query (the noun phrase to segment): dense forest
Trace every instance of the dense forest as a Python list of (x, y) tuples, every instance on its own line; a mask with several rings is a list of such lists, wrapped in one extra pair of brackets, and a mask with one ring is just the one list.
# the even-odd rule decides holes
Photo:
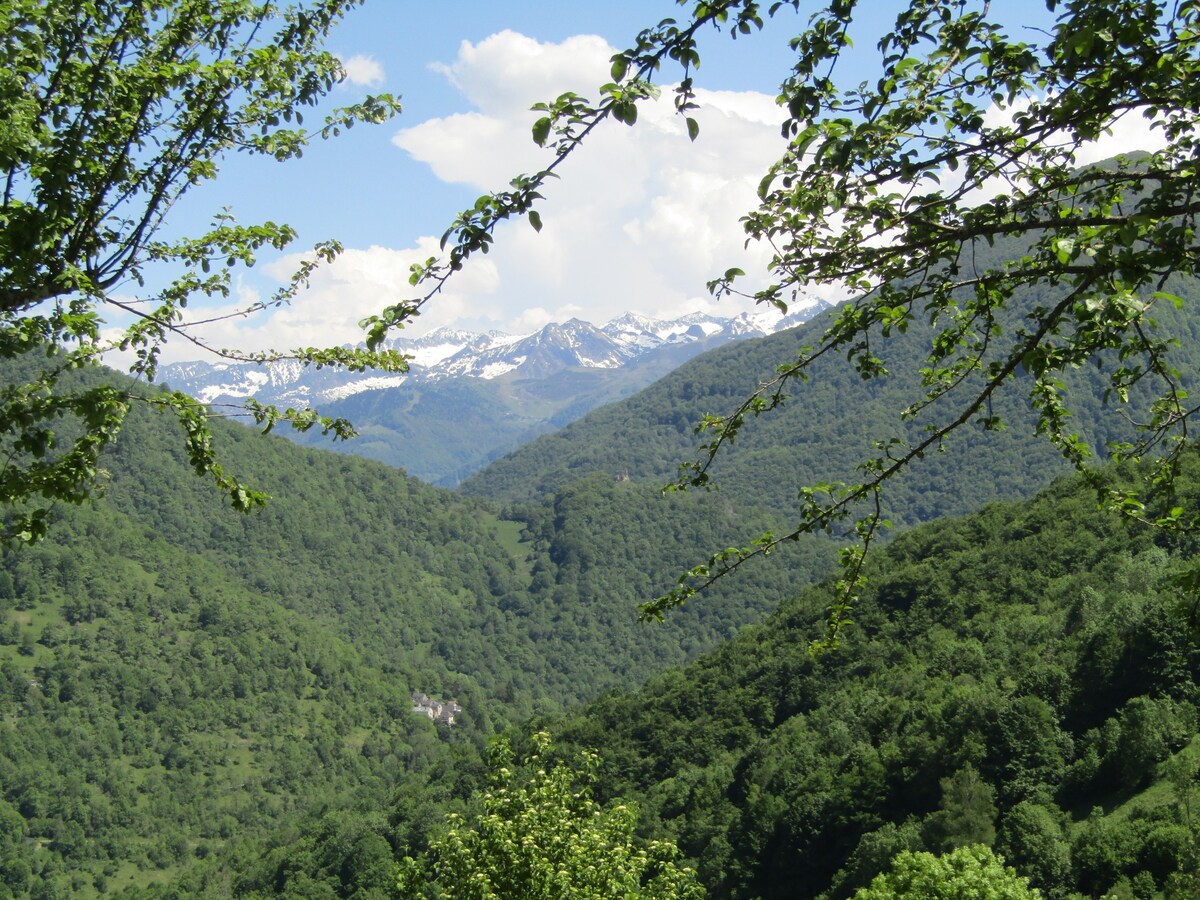
[[(825, 547), (797, 547), (791, 567), (766, 571), (657, 629), (637, 625), (636, 603), (671, 580), (697, 546), (731, 540), (756, 514), (742, 509), (737, 516), (698, 497), (663, 498), (656, 488), (595, 476), (565, 491), (550, 505), (501, 511), (423, 484), (381, 464), (307, 449), (227, 423), (215, 435), (232, 468), (276, 495), (264, 510), (249, 516), (235, 514), (192, 472), (167, 418), (135, 408), (117, 449), (106, 458), (108, 494), (94, 506), (56, 508), (52, 538), (33, 547), (4, 550), (0, 595), (0, 672), (3, 676), (0, 785), (13, 840), (5, 844), (6, 883), (19, 895), (51, 889), (112, 891), (160, 880), (218, 854), (222, 873), (244, 867), (227, 861), (272, 834), (282, 841), (305, 815), (335, 822), (338, 809), (387, 815), (377, 802), (398, 788), (422, 797), (469, 797), (488, 736), (504, 725), (618, 687), (633, 687), (666, 664), (683, 663), (731, 636), (822, 569)], [(452, 729), (412, 713), (414, 691), (462, 706)]]
[[(980, 842), (993, 847), (1047, 896), (1195, 897), (1200, 831), (1196, 815), (1200, 751), (1197, 716), (1200, 667), (1193, 602), (1173, 578), (1197, 553), (1196, 537), (1171, 538), (1097, 512), (1094, 493), (1074, 479), (1057, 484), (1028, 503), (991, 503), (975, 515), (928, 524), (899, 535), (870, 567), (870, 591), (854, 614), (857, 625), (840, 651), (815, 659), (806, 650), (823, 617), (827, 587), (813, 587), (696, 664), (652, 678), (641, 690), (605, 697), (553, 726), (579, 745), (602, 747), (607, 762), (602, 783), (611, 795), (638, 798), (648, 831), (672, 836), (699, 865), (701, 880), (719, 897), (844, 897), (873, 880), (901, 850), (943, 851)], [(1181, 500), (1200, 500), (1200, 457), (1190, 456)]]
[[(604, 759), (597, 796), (638, 800), (642, 834), (672, 838), (716, 896), (850, 896), (901, 851), (990, 843), (1049, 896), (1093, 895), (1126, 882), (1146, 897), (1194, 862), (1194, 830), (1187, 811), (1195, 765), (1195, 657), (1166, 579), (1189, 549), (1097, 514), (1094, 494), (1066, 483), (1027, 506), (993, 502), (1033, 494), (1066, 466), (1035, 434), (1020, 382), (995, 402), (1009, 429), (960, 432), (887, 495), (898, 527), (988, 506), (973, 517), (900, 533), (876, 565), (846, 648), (819, 663), (807, 655), (828, 601), (828, 587), (805, 589), (830, 569), (836, 543), (813, 536), (730, 578), (658, 624), (638, 624), (637, 607), (666, 589), (704, 553), (786, 525), (799, 485), (832, 476), (896, 426), (888, 414), (909, 391), (925, 331), (917, 327), (887, 342), (896, 377), (866, 382), (847, 369), (824, 368), (803, 393), (750, 425), (716, 471), (721, 491), (660, 492), (697, 441), (691, 427), (704, 413), (727, 408), (829, 324), (823, 318), (786, 333), (711, 350), (645, 390), (510, 454), (450, 494), (375, 462), (314, 450), (218, 421), (213, 436), (229, 470), (274, 495), (264, 510), (239, 516), (193, 474), (168, 418), (136, 404), (105, 464), (106, 495), (100, 503), (55, 509), (51, 538), (33, 547), (4, 549), (0, 583), (0, 770), (4, 883), (15, 896), (104, 893), (386, 896), (394, 887), (394, 860), (427, 850), (449, 813), (477, 809), (491, 737), (506, 730), (518, 748), (540, 721), (570, 750), (595, 747)], [(1104, 362), (1068, 378), (1081, 432), (1094, 441), (1125, 436), (1103, 402)], [(1195, 319), (1186, 307), (1160, 315), (1160, 332), (1181, 341), (1180, 378), (1194, 378)], [(415, 693), (460, 705), (453, 726), (413, 712)]]
[[(485, 747), (503, 729), (519, 748), (534, 728), (547, 725), (564, 749), (597, 748), (603, 760), (597, 796), (637, 800), (642, 833), (674, 839), (712, 893), (723, 896), (850, 896), (901, 851), (990, 843), (1048, 896), (1188, 889), (1182, 875), (1195, 862), (1196, 654), (1169, 577), (1193, 547), (1099, 514), (1091, 491), (1066, 481), (1029, 504), (993, 503), (969, 519), (941, 521), (899, 534), (876, 563), (845, 648), (817, 662), (807, 654), (829, 600), (826, 586), (802, 590), (828, 568), (834, 545), (814, 539), (743, 573), (656, 625), (637, 624), (637, 605), (663, 589), (702, 552), (778, 524), (792, 485), (769, 469), (771, 429), (811, 436), (777, 451), (777, 465), (866, 439), (871, 419), (843, 402), (851, 382), (782, 408), (736, 448), (764, 467), (755, 491), (659, 493), (662, 469), (597, 459), (627, 446), (661, 454), (690, 440), (686, 406), (645, 429), (637, 416), (664, 392), (707, 406), (731, 383), (754, 383), (765, 355), (801, 332), (716, 350), (639, 396), (581, 420), (551, 492), (541, 475), (524, 476), (518, 501), (512, 466), (545, 453), (537, 443), (497, 467), (504, 506), (431, 488), (381, 464), (306, 449), (229, 424), (215, 432), (231, 468), (275, 495), (264, 511), (241, 517), (193, 477), (164, 417), (136, 409), (107, 465), (108, 495), (93, 507), (59, 507), (50, 540), (6, 553), (0, 585), (0, 651), (5, 885), (17, 896), (104, 893), (386, 896), (396, 859), (426, 850), (449, 812), (473, 810), (486, 780)], [(917, 520), (976, 505), (1004, 490), (1030, 494), (1058, 468), (1016, 429), (969, 437), (954, 465), (936, 458), (906, 500)], [(454, 726), (435, 723), (413, 712), (413, 692), (461, 704)], [(589, 438), (617, 419), (629, 432)]]

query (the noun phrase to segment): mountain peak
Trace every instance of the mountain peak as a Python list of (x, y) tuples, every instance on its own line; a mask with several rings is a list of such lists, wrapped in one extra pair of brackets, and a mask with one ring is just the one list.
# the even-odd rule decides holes
[(253, 396), (265, 402), (308, 404), (340, 399), (363, 391), (386, 390), (404, 384), (463, 378), (493, 379), (512, 374), (535, 379), (570, 369), (618, 369), (661, 347), (726, 341), (766, 335), (798, 324), (828, 306), (814, 299), (801, 298), (785, 317), (772, 310), (758, 310), (731, 318), (696, 312), (666, 321), (627, 311), (600, 327), (576, 316), (562, 323), (550, 323), (532, 334), (514, 335), (495, 330), (484, 334), (444, 325), (418, 337), (397, 336), (388, 346), (410, 357), (410, 371), (405, 375), (382, 376), (377, 373), (349, 373), (327, 370), (313, 371), (296, 364), (281, 363), (265, 367), (249, 364), (193, 362), (163, 365), (161, 378), (207, 402), (242, 399)]

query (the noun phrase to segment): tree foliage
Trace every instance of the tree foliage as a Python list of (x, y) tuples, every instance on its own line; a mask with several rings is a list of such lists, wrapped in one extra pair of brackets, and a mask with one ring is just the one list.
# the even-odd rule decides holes
[[(1117, 459), (1158, 458), (1143, 488), (1103, 492), (1106, 505), (1149, 523), (1172, 527), (1191, 524), (1195, 515), (1170, 501), (1170, 486), (1194, 409), (1171, 360), (1171, 341), (1156, 332), (1155, 307), (1181, 303), (1176, 279), (1198, 273), (1195, 181), (1200, 115), (1200, 8), (1191, 0), (1123, 0), (1114, 4), (1045, 0), (1054, 25), (1014, 37), (987, 0), (930, 0), (905, 6), (878, 42), (878, 75), (873, 81), (847, 84), (838, 67), (851, 46), (876, 38), (857, 0), (828, 0), (791, 43), (796, 62), (780, 88), (785, 148), (759, 185), (759, 206), (744, 218), (746, 234), (772, 250), (767, 286), (743, 291), (745, 272), (733, 267), (708, 284), (715, 296), (739, 294), (785, 310), (796, 291), (829, 284), (855, 294), (815, 345), (805, 348), (732, 412), (706, 416), (697, 429), (709, 439), (671, 488), (710, 486), (710, 465), (751, 417), (778, 407), (823, 357), (842, 356), (864, 380), (888, 375), (887, 340), (921, 322), (930, 330), (917, 389), (897, 411), (896, 435), (879, 441), (852, 477), (803, 486), (794, 528), (719, 552), (684, 575), (677, 588), (643, 607), (645, 617), (658, 618), (743, 563), (807, 532), (846, 532), (856, 542), (842, 554), (842, 573), (822, 647), (835, 645), (862, 585), (863, 557), (885, 526), (881, 493), (888, 481), (970, 423), (989, 431), (1006, 427), (991, 402), (1003, 385), (1026, 376), (1038, 433), (1083, 472), (1099, 451), (1075, 432), (1063, 379), (1071, 370), (1092, 362), (1104, 368), (1108, 401), (1138, 428), (1137, 438), (1109, 443), (1102, 452)], [(709, 25), (747, 36), (786, 9), (800, 10), (799, 0), (694, 2), (684, 22), (668, 19), (642, 32), (634, 46), (613, 56), (612, 77), (595, 103), (572, 92), (540, 105), (532, 137), (557, 153), (548, 170), (513, 180), (514, 191), (483, 198), (455, 222), (443, 240), (455, 242), (447, 263), (430, 260), (421, 278), (434, 275), (435, 291), (474, 249), (486, 250), (497, 221), (533, 208), (545, 179), (604, 118), (635, 124), (638, 103), (659, 93), (652, 79), (667, 60), (682, 68), (674, 99), (693, 141), (700, 132), (690, 113), (698, 105), (693, 76), (700, 61), (698, 34)], [(1141, 119), (1155, 135), (1148, 151), (1089, 166), (1096, 143), (1124, 121)], [(1131, 389), (1150, 384), (1150, 400), (1132, 408)], [(996, 257), (986, 251), (999, 241), (1015, 252)], [(904, 430), (911, 420), (924, 427), (915, 438)]]
[(863, 888), (854, 895), (854, 900), (948, 900), (967, 897), (983, 900), (1036, 900), (1042, 896), (1039, 890), (1029, 888), (1027, 881), (1010, 868), (1004, 866), (1003, 861), (982, 844), (957, 849), (941, 857), (923, 852), (903, 852), (895, 859), (892, 871), (877, 877), (870, 886)]
[[(808, 29), (791, 42), (797, 60), (779, 95), (789, 114), (782, 128), (787, 148), (759, 185), (760, 206), (744, 219), (747, 235), (771, 247), (770, 285), (746, 295), (784, 309), (793, 292), (819, 284), (842, 286), (855, 293), (816, 345), (806, 348), (731, 414), (707, 417), (700, 429), (710, 435), (701, 460), (686, 468), (676, 487), (708, 485), (710, 462), (751, 417), (780, 405), (822, 356), (840, 354), (867, 380), (888, 375), (887, 339), (921, 321), (932, 326), (918, 392), (898, 416), (924, 422), (924, 434), (881, 441), (853, 479), (803, 488), (795, 529), (717, 554), (683, 578), (679, 587), (646, 607), (655, 617), (739, 565), (802, 533), (848, 528), (856, 543), (845, 552), (824, 646), (835, 643), (861, 585), (863, 556), (885, 522), (879, 494), (888, 480), (970, 422), (991, 430), (1005, 427), (989, 403), (999, 387), (1026, 373), (1038, 431), (1084, 472), (1097, 452), (1073, 431), (1062, 374), (1087, 363), (1102, 364), (1108, 377), (1108, 397), (1119, 409), (1136, 383), (1155, 384), (1152, 400), (1142, 409), (1118, 411), (1138, 423), (1140, 438), (1105, 448), (1116, 459), (1158, 457), (1145, 490), (1108, 491), (1107, 505), (1154, 524), (1176, 525), (1195, 516), (1165, 499), (1194, 409), (1170, 359), (1170, 342), (1155, 333), (1154, 307), (1179, 302), (1171, 279), (1196, 275), (1200, 258), (1195, 230), (1200, 94), (1197, 87), (1200, 10), (1194, 2), (1046, 2), (1054, 27), (1020, 40), (999, 24), (989, 2), (943, 0), (907, 5), (879, 42), (879, 78), (853, 86), (834, 76), (838, 61), (866, 29), (855, 0), (833, 0), (812, 16)], [(1157, 150), (1101, 165), (1083, 165), (1090, 147), (1126, 119), (1144, 119), (1160, 139)], [(758, 3), (696, 5), (696, 15), (754, 23)], [(716, 296), (738, 292), (743, 272), (734, 269), (709, 284)], [(990, 262), (981, 251), (1001, 240), (1018, 250), (1011, 260)], [(1029, 304), (1026, 294), (1050, 286), (1052, 298)], [(768, 14), (796, 4), (774, 3)]]
[[(131, 402), (142, 401), (174, 412), (182, 426), (189, 457), (198, 474), (211, 476), (240, 510), (264, 500), (224, 471), (212, 449), (207, 410), (181, 393), (139, 394), (103, 386), (81, 387), (64, 376), (117, 348), (133, 353), (132, 373), (152, 381), (163, 344), (171, 337), (205, 346), (184, 311), (195, 297), (229, 297), (233, 267), (253, 264), (257, 252), (288, 246), (296, 232), (282, 224), (239, 225), (228, 211), (218, 212), (208, 232), (198, 236), (166, 239), (163, 226), (169, 211), (189, 189), (215, 177), (223, 156), (238, 151), (285, 160), (299, 156), (311, 139), (331, 137), (358, 122), (382, 122), (400, 110), (396, 100), (385, 93), (328, 113), (315, 130), (304, 126), (304, 110), (317, 105), (346, 75), (338, 59), (321, 47), (330, 30), (358, 0), (315, 0), (290, 6), (262, 0), (87, 0), (16, 0), (6, 5), (0, 28), (0, 165), (5, 187), (0, 206), (0, 358), (29, 357), (27, 376), (0, 391), (0, 438), (6, 463), (0, 475), (0, 501), (17, 506), (5, 533), (29, 541), (45, 533), (47, 502), (80, 502), (103, 489), (98, 454), (114, 440)], [(267, 355), (220, 351), (236, 359), (294, 358), (311, 365), (402, 367), (398, 354), (335, 349), (301, 348)], [(337, 255), (341, 247), (331, 240), (317, 245), (286, 286), (272, 296), (232, 313), (241, 316), (284, 304), (303, 287), (314, 266)], [(249, 412), (267, 428), (280, 419), (346, 436), (350, 426), (306, 411), (253, 406)], [(114, 339), (102, 333), (104, 313), (132, 316), (133, 322)]]
[(522, 897), (531, 900), (552, 900), (566, 896), (605, 900), (612, 897), (699, 898), (705, 895), (690, 869), (675, 866), (678, 850), (670, 842), (654, 841), (640, 847), (634, 838), (636, 808), (620, 803), (603, 807), (590, 797), (600, 759), (591, 752), (582, 753), (576, 768), (563, 763), (550, 764), (550, 736), (543, 732), (533, 735), (534, 750), (524, 762), (524, 773), (517, 769), (506, 741), (493, 746), (491, 764), (494, 784), (482, 795), (483, 810), (471, 828), (460, 815), (449, 816), (449, 829), (432, 844), (428, 883), (419, 862), (408, 857), (400, 869), (400, 892), (405, 897), (494, 898)]

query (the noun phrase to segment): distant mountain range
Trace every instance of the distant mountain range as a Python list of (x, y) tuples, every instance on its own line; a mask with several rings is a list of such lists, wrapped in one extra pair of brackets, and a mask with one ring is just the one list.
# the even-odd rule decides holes
[[(407, 374), (357, 373), (309, 369), (290, 361), (266, 365), (195, 362), (168, 364), (159, 371), (162, 380), (208, 403), (237, 403), (252, 396), (260, 402), (295, 407), (316, 406), (325, 414), (348, 417), (360, 432), (360, 438), (333, 448), (397, 465), (431, 483), (451, 487), (492, 460), (543, 433), (559, 428), (597, 407), (633, 394), (699, 353), (731, 341), (768, 335), (796, 326), (829, 307), (827, 303), (811, 298), (800, 300), (786, 317), (767, 310), (726, 318), (699, 313), (664, 321), (626, 313), (600, 327), (579, 319), (549, 324), (534, 334), (515, 336), (495, 331), (483, 334), (444, 327), (414, 339), (398, 338), (389, 346), (411, 357)], [(303, 444), (328, 443), (328, 439), (309, 435), (290, 435)]]
[(162, 379), (205, 402), (222, 402), (253, 397), (264, 403), (335, 402), (366, 391), (389, 390), (411, 382), (429, 383), (464, 377), (491, 380), (506, 376), (533, 379), (554, 375), (571, 368), (612, 370), (624, 367), (657, 350), (691, 345), (698, 350), (736, 339), (764, 336), (801, 324), (829, 305), (815, 299), (783, 317), (770, 310), (728, 318), (695, 313), (668, 322), (627, 313), (600, 327), (576, 318), (563, 323), (550, 323), (534, 334), (514, 336), (496, 330), (484, 334), (444, 327), (418, 338), (391, 340), (390, 347), (410, 356), (410, 372), (402, 374), (351, 373), (328, 370), (310, 370), (292, 361), (264, 365), (198, 361), (164, 365), (161, 370)]

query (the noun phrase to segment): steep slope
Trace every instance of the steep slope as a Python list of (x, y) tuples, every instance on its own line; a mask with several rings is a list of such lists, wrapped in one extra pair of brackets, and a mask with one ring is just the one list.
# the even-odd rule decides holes
[(389, 661), (365, 651), (332, 626), (310, 620), (225, 570), (217, 560), (181, 549), (146, 525), (107, 508), (62, 521), (54, 543), (6, 560), (0, 579), (0, 814), (0, 873), (15, 896), (45, 895), (54, 884), (62, 897), (101, 894), (158, 881), (233, 843), (248, 846), (317, 809), (360, 808), (446, 757), (448, 749), (433, 723), (411, 712), (413, 689), (459, 697), (471, 712), (457, 728), (463, 736), (480, 742), (480, 714), (491, 715), (473, 678), (454, 675), (436, 654), (395, 653)]
[[(869, 589), (844, 648), (814, 661), (806, 649), (820, 627), (829, 586), (812, 589), (690, 667), (653, 678), (642, 690), (608, 696), (558, 726), (577, 743), (597, 748), (606, 760), (607, 793), (639, 800), (649, 833), (672, 836), (696, 860), (713, 897), (848, 897), (906, 848), (935, 851), (977, 842), (992, 844), (1050, 897), (1099, 896), (1114, 888), (1149, 897), (1175, 879), (1175, 896), (1193, 896), (1200, 829), (1191, 811), (1200, 769), (1200, 653), (1189, 625), (1172, 575), (1190, 565), (1199, 547), (1195, 535), (1182, 539), (1096, 512), (1093, 491), (1074, 481), (1057, 484), (1032, 502), (993, 504), (973, 516), (926, 525), (899, 536), (873, 561)], [(1200, 460), (1192, 454), (1181, 481), (1183, 502), (1200, 503)]]

